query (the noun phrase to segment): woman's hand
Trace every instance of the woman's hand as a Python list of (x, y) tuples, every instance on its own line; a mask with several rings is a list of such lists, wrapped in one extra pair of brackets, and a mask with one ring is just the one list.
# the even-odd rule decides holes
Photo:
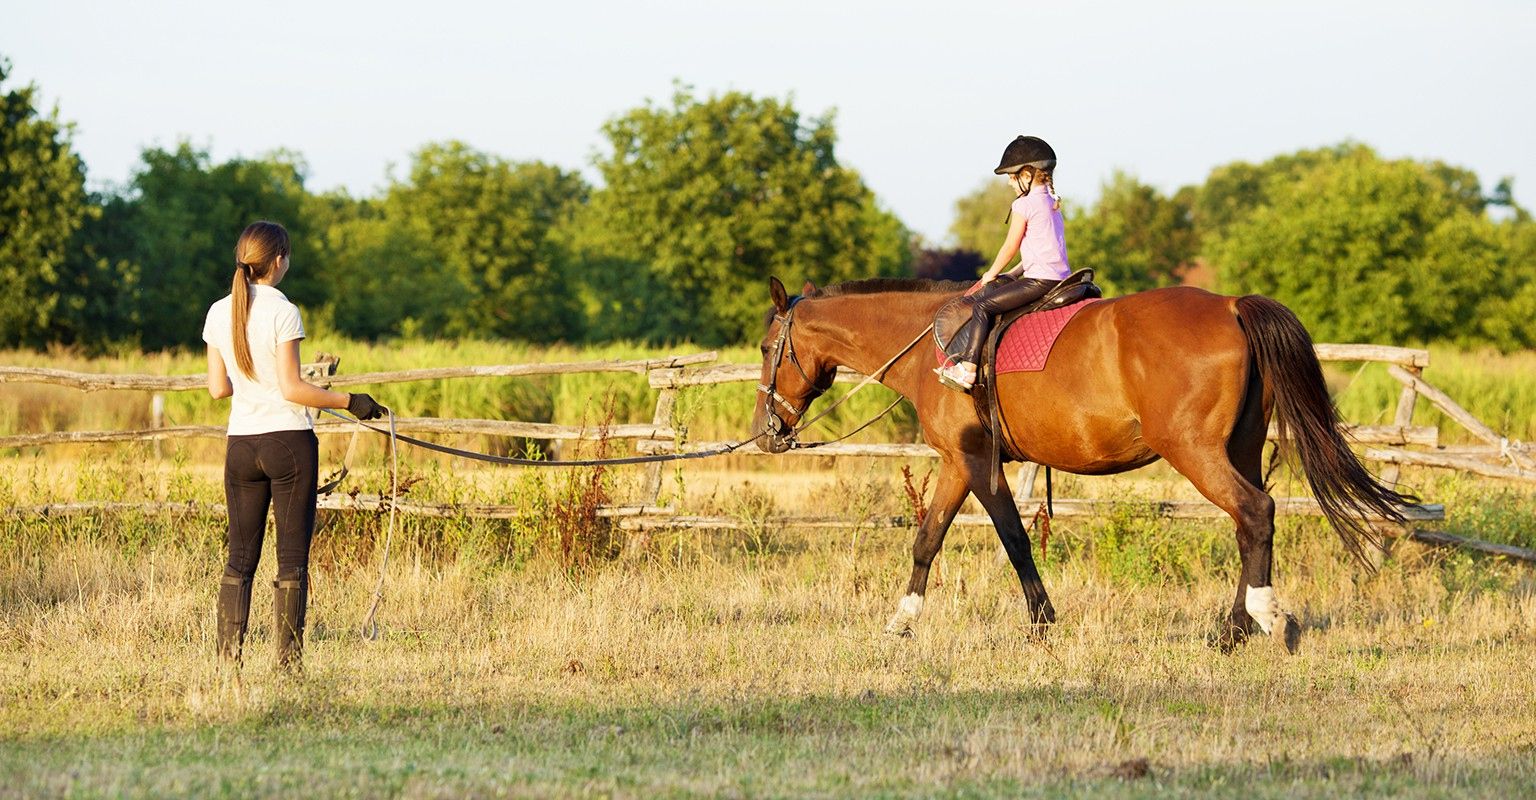
[(378, 418), (389, 410), (378, 403), (367, 393), (352, 393), (349, 397), (347, 409), (354, 417), (360, 420), (369, 420)]

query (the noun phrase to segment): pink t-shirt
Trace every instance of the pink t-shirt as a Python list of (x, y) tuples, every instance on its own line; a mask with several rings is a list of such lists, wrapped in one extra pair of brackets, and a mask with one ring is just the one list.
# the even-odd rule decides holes
[(1025, 217), (1027, 225), (1019, 250), (1021, 264), (1012, 271), (1020, 277), (1053, 280), (1062, 280), (1071, 274), (1065, 242), (1063, 217), (1050, 194), (1040, 187), (1036, 187), (1033, 191), (1014, 200), (1011, 207), (1013, 215)]

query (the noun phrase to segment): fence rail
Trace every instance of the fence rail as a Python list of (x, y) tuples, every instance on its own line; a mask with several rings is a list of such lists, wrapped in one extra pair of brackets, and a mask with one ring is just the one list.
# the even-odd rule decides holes
[[(474, 434), (547, 440), (673, 439), (677, 433), (671, 428), (642, 423), (601, 426), (580, 426), (482, 419), (432, 418), (396, 418), (396, 430), (402, 433)], [(189, 425), (129, 430), (103, 431), (68, 431), (34, 434), (17, 434), (0, 436), (0, 447), (28, 447), (71, 444), (149, 441), (190, 438), (224, 438), (227, 432), (224, 426)], [(322, 418), (314, 422), (317, 435), (350, 433), (364, 429), (355, 423)]]
[[(679, 392), (690, 388), (759, 381), (762, 367), (756, 364), (716, 364), (717, 352), (707, 352), (646, 359), (450, 367), (334, 375), (334, 363), (305, 366), (306, 378), (338, 386), (482, 377), (515, 377), (583, 373), (641, 373), (658, 393), (652, 421), (599, 427), (484, 419), (398, 418), (396, 429), (406, 433), (491, 435), (549, 440), (631, 439), (642, 453), (698, 452), (724, 443), (682, 441), (672, 418)], [(1395, 486), (1399, 463), (1468, 470), (1501, 478), (1536, 479), (1527, 450), (1504, 440), (1421, 377), (1430, 353), (1421, 349), (1352, 344), (1316, 344), (1315, 351), (1320, 361), (1381, 362), (1402, 386), (1391, 425), (1342, 425), (1344, 433), (1357, 443), (1374, 445), (1365, 455), (1384, 464), (1383, 480)], [(190, 391), (204, 387), (205, 375), (164, 376), (95, 374), (31, 367), (0, 367), (0, 383), (45, 383), (85, 390)], [(657, 504), (662, 482), (661, 464), (650, 464), (639, 504), (604, 508), (600, 513), (633, 530), (667, 527), (710, 529), (740, 527), (742, 523), (729, 518), (685, 516)], [(223, 426), (177, 426), (123, 431), (68, 431), (0, 436), (0, 448), (224, 436)], [(222, 511), (223, 505), (206, 503), (81, 503), (13, 507), (0, 512), (8, 516), (61, 515), (110, 511), (161, 513)], [(1420, 395), (1488, 444), (1476, 450), (1439, 448), (1439, 428), (1412, 425), (1413, 409)], [(893, 442), (842, 443), (792, 454), (825, 457), (936, 457), (936, 452), (925, 444)], [(519, 507), (490, 504), (440, 504), (400, 500), (395, 510), (415, 516), (512, 518), (525, 514)], [(1144, 513), (1168, 519), (1204, 519), (1224, 516), (1224, 512), (1203, 500), (1168, 500), (1134, 504)], [(388, 508), (388, 500), (368, 495), (334, 494), (320, 498), (319, 508), (337, 511), (374, 512)], [(1064, 498), (1055, 501), (1057, 515), (1067, 517), (1099, 515), (1126, 503)], [(846, 516), (808, 517), (772, 517), (780, 524), (812, 527), (851, 524)], [(1320, 514), (1312, 498), (1276, 498), (1278, 514)], [(1444, 506), (1428, 504), (1406, 510), (1411, 522), (1443, 520)], [(1015, 501), (1033, 508), (1034, 465), (1027, 465)], [(356, 424), (324, 419), (317, 421), (317, 434), (338, 434), (361, 430)], [(903, 527), (913, 522), (903, 516), (861, 520), (860, 524)], [(990, 525), (985, 515), (959, 515), (957, 524)], [(848, 383), (863, 380), (857, 372), (839, 370), (835, 382)], [(1410, 446), (1442, 450), (1440, 454), (1411, 451)], [(745, 447), (739, 454), (758, 455), (759, 451)]]
[[(582, 373), (624, 373), (645, 374), (656, 369), (677, 368), (714, 361), (719, 356), (716, 351), (668, 356), (656, 359), (611, 360), (433, 368), (340, 375), (325, 378), (326, 383), (339, 386), (393, 383), (456, 378), (487, 377), (521, 377), (541, 375)], [(0, 370), (0, 383), (47, 383), (86, 391), (115, 390), (163, 391), (187, 391), (201, 389), (206, 385), (206, 374), (168, 376), (85, 373), (45, 368), (4, 366)]]

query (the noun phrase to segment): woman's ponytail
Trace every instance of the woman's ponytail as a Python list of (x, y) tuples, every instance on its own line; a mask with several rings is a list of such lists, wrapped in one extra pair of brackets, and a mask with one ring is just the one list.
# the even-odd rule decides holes
[(239, 370), (250, 379), (255, 380), (254, 367), (247, 332), (251, 299), (251, 292), (248, 279), (249, 269), (244, 263), (237, 261), (232, 283), (231, 296), (232, 317), (231, 334), (236, 365)]
[(235, 267), (231, 291), (232, 324), (231, 334), (236, 366), (248, 379), (256, 380), (255, 369), (247, 331), (252, 301), (250, 282), (268, 277), (276, 268), (279, 258), (290, 255), (290, 241), (287, 231), (275, 222), (259, 221), (250, 224), (242, 233), (235, 248)]

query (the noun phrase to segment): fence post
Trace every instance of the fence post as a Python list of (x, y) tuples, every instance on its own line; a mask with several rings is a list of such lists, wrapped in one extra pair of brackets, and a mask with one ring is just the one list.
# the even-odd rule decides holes
[[(1413, 383), (1405, 383), (1401, 389), (1394, 419), (1394, 425), (1400, 427), (1406, 427), (1411, 425), (1418, 393)], [(1400, 466), (1395, 463), (1389, 463), (1383, 470), (1380, 477), (1383, 484), (1390, 488), (1396, 488), (1400, 472)], [(1415, 377), (1421, 377), (1422, 368), (1415, 366), (1410, 366), (1406, 370)]]
[(1015, 489), (1014, 499), (1016, 504), (1034, 497), (1034, 488), (1040, 465), (1034, 462), (1025, 462), (1019, 473), (1018, 484)]
[[(158, 429), (165, 427), (165, 398), (163, 394), (157, 392), (151, 396), (151, 428)], [(163, 457), (163, 440), (157, 437), (154, 442), (157, 460)]]
[[(1412, 529), (1408, 526), (1374, 525), (1374, 529), (1379, 536), (1380, 548), (1366, 548), (1366, 558), (1378, 569), (1384, 565), (1398, 536), (1405, 535)], [(1403, 386), (1400, 392), (1394, 418), (1394, 425), (1403, 428), (1411, 425), (1418, 394), (1415, 384), (1407, 381)], [(1386, 465), (1380, 476), (1381, 482), (1389, 488), (1396, 489), (1400, 475), (1400, 465), (1394, 462)], [(1403, 368), (1414, 377), (1421, 378), (1423, 368), (1414, 364)]]
[[(653, 421), (654, 426), (672, 428), (672, 416), (678, 389), (669, 387), (659, 390)], [(646, 505), (657, 505), (662, 485), (663, 462), (654, 462), (646, 466), (646, 483), (643, 495)]]

